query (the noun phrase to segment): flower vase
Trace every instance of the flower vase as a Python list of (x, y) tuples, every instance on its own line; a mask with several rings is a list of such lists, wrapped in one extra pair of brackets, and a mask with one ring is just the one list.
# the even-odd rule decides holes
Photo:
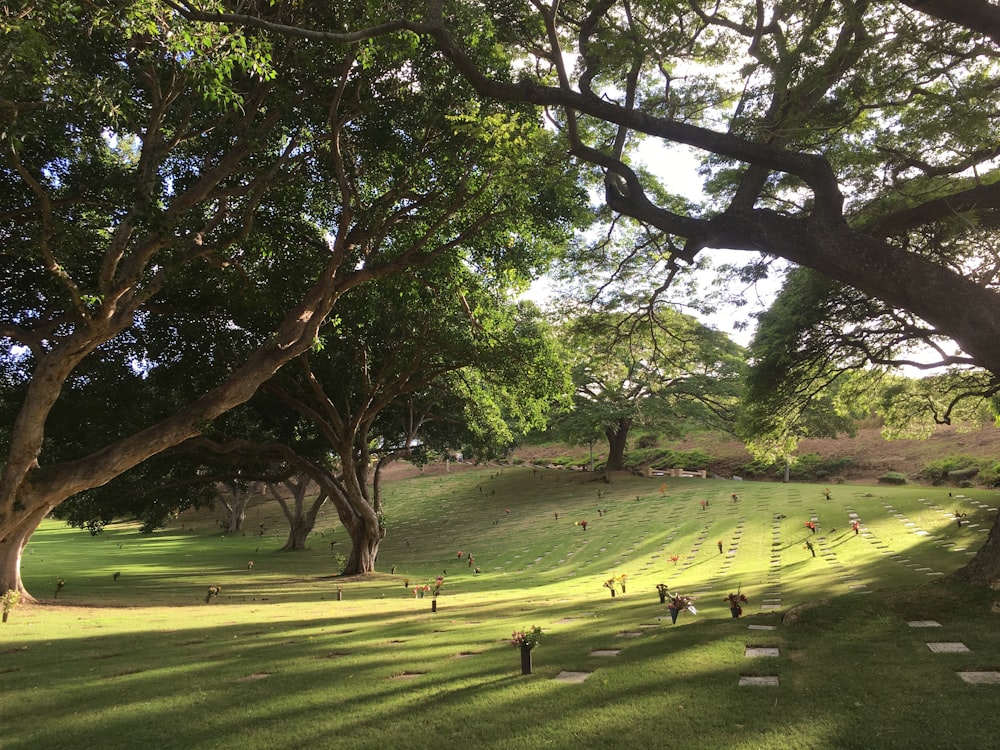
[(680, 609), (671, 607), (669, 610), (672, 622), (672, 623), (676, 623), (677, 619)]
[(343, 592), (339, 590), (337, 591), (337, 595), (336, 597), (337, 601), (342, 601), (343, 596)]
[(738, 606), (734, 606), (736, 607), (731, 607), (731, 613), (733, 618), (735, 619), (740, 617), (742, 613), (742, 608)]
[(665, 605), (666, 601), (666, 596), (664, 593), (660, 593), (659, 595), (660, 603)]
[(437, 612), (437, 601), (436, 599), (432, 599), (432, 604), (431, 611), (433, 612)]
[(2, 614), (2, 622), (5, 623), (9, 620), (8, 619), (9, 613), (5, 611)]
[(624, 583), (621, 584), (622, 592), (623, 594), (626, 593), (626, 588)]
[(610, 590), (611, 596), (613, 599), (616, 595), (616, 591), (613, 589)]
[(531, 654), (532, 650), (531, 646), (525, 645), (520, 646), (521, 662), (521, 671), (522, 675), (530, 675), (532, 672), (532, 661)]

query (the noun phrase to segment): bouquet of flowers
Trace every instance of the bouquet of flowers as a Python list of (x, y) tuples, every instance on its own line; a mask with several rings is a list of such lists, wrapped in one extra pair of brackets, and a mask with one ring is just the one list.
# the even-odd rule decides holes
[(542, 636), (542, 629), (538, 626), (533, 626), (530, 629), (512, 632), (511, 644), (522, 648), (532, 649), (538, 645)]
[(671, 593), (667, 590), (666, 595), (668, 598), (668, 606), (672, 622), (676, 623), (678, 614), (685, 609), (696, 615), (697, 611), (693, 605), (693, 598), (685, 595)]
[(693, 614), (697, 614), (697, 611), (693, 605), (693, 599), (692, 597), (679, 594), (668, 594), (669, 601), (668, 605), (670, 609), (677, 610), (687, 609), (689, 611)]
[(742, 615), (743, 612), (742, 603), (748, 603), (747, 597), (738, 590), (736, 593), (729, 593), (725, 599), (729, 604), (733, 617), (737, 618)]

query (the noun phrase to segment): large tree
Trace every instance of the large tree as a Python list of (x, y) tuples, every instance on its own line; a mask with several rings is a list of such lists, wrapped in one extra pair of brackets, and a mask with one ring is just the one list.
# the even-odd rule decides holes
[[(275, 397), (309, 424), (299, 432), (318, 436), (325, 450), (337, 460), (324, 467), (314, 460), (309, 470), (318, 481), (322, 495), (329, 497), (353, 543), (344, 574), (371, 573), (386, 529), (379, 472), (391, 460), (411, 457), (429, 447), (460, 447), (459, 439), (477, 436), (501, 443), (512, 439), (511, 427), (521, 432), (542, 425), (546, 406), (564, 393), (565, 377), (551, 339), (532, 306), (517, 305), (506, 299), (506, 285), (493, 270), (476, 272), (441, 264), (407, 276), (384, 280), (351, 292), (340, 314), (322, 330), (322, 346), (306, 354), (266, 385), (263, 395)], [(510, 228), (539, 239), (550, 231), (527, 220), (526, 207), (519, 210), (512, 197), (507, 215)], [(528, 169), (509, 154), (505, 160), (519, 174)], [(561, 209), (558, 205), (549, 205), (548, 218)], [(494, 228), (500, 230), (504, 222), (498, 214)], [(537, 250), (547, 253), (551, 243), (545, 242)]]
[[(673, 256), (685, 262), (718, 247), (784, 257), (914, 316), (941, 335), (954, 340), (975, 366), (1000, 377), (1000, 325), (995, 230), (1000, 191), (995, 117), (1000, 91), (996, 84), (1000, 7), (981, 0), (919, 2), (732, 0), (708, 4), (697, 0), (598, 0), (591, 2), (533, 2), (515, 8), (431, 0), (407, 14), (386, 11), (347, 31), (318, 24), (280, 29), (285, 33), (340, 45), (408, 29), (431, 40), (483, 97), (546, 106), (572, 143), (572, 155), (604, 172), (606, 203), (612, 210), (647, 223), (673, 238)], [(653, 176), (636, 171), (633, 146), (639, 137), (691, 151), (699, 161), (709, 200), (684, 211), (662, 199)], [(469, 53), (487, 37), (511, 49), (517, 79), (484, 70)], [(1000, 532), (995, 532), (968, 569), (978, 579), (1000, 578)], [(266, 22), (251, 14), (216, 16), (193, 3), (178, 3), (192, 17), (260, 26)]]
[[(220, 415), (248, 399), (275, 371), (313, 345), (322, 322), (343, 293), (369, 281), (446, 257), (492, 263), (519, 251), (517, 239), (493, 235), (494, 220), (509, 201), (495, 186), (494, 139), (516, 139), (528, 151), (543, 143), (528, 127), (534, 114), (502, 113), (504, 107), (472, 102), (464, 84), (413, 36), (388, 37), (360, 48), (311, 45), (282, 36), (188, 23), (167, 6), (145, 0), (81, 7), (42, 0), (10, 4), (0, 18), (0, 139), (0, 253), (0, 339), (3, 343), (5, 403), (14, 403), (12, 421), (4, 425), (0, 482), (0, 590), (21, 589), (20, 555), (29, 537), (46, 514), (76, 492), (100, 486), (149, 457), (200, 434)], [(128, 334), (139, 338), (149, 316), (173, 317), (179, 331), (203, 315), (207, 296), (218, 301), (213, 324), (240, 339), (217, 379), (165, 414), (123, 432), (78, 442), (78, 453), (47, 452), (46, 424), (81, 364)], [(262, 328), (254, 302), (280, 259), (297, 270), (299, 282)], [(271, 21), (355, 24), (347, 6), (318, 7), (267, 7)], [(533, 185), (517, 184), (518, 210), (531, 210)], [(484, 47), (483, 65), (493, 54)]]
[(670, 308), (661, 308), (654, 316), (604, 312), (589, 312), (566, 324), (568, 348), (574, 362), (573, 373), (575, 392), (572, 407), (563, 424), (567, 433), (580, 439), (588, 439), (597, 431), (608, 441), (607, 471), (624, 469), (624, 456), (631, 429), (638, 426), (656, 434), (678, 436), (691, 426), (731, 429), (742, 375), (742, 349), (722, 333)]

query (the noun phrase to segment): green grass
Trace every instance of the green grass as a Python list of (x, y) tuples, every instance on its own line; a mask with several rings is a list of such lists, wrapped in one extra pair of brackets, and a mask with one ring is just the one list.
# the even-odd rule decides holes
[[(247, 535), (220, 535), (213, 519), (193, 517), (146, 538), (133, 525), (116, 524), (97, 537), (48, 521), (32, 540), (23, 563), (26, 585), (46, 604), (19, 607), (0, 629), (0, 748), (26, 748), (415, 748), (643, 748), (967, 748), (992, 746), (999, 685), (968, 685), (955, 671), (1000, 670), (992, 592), (958, 586), (944, 575), (962, 566), (982, 542), (994, 512), (996, 493), (968, 490), (958, 498), (939, 488), (837, 486), (827, 501), (820, 486), (627, 477), (603, 485), (578, 472), (513, 467), (458, 472), (395, 482), (386, 488), (389, 532), (380, 554), (380, 573), (358, 581), (334, 579), (334, 554), (346, 553), (347, 539), (329, 510), (305, 553), (278, 553), (285, 535), (269, 504), (250, 510)], [(511, 631), (538, 624), (546, 631), (530, 676), (521, 676)], [(673, 626), (654, 589), (659, 582), (696, 597), (697, 615), (684, 612)], [(403, 584), (427, 583), (448, 570), (436, 614)], [(751, 600), (742, 619), (733, 620), (722, 597), (740, 586)], [(737, 687), (739, 675), (779, 675), (777, 688)], [(964, 642), (968, 653), (933, 654), (925, 644), (931, 640)], [(583, 684), (566, 684), (552, 679), (562, 670), (592, 672)], [(612, 598), (602, 582), (627, 573), (627, 592)], [(780, 656), (745, 658), (746, 646), (777, 646)], [(937, 619), (942, 628), (910, 629), (913, 619)], [(456, 551), (472, 552), (482, 572), (477, 576)], [(849, 512), (859, 514), (864, 535), (851, 533)], [(960, 529), (950, 517), (956, 508), (970, 514)], [(822, 527), (814, 537), (803, 524), (816, 515)], [(209, 585), (222, 586), (219, 598), (203, 602)], [(617, 657), (590, 656), (596, 649), (619, 649)], [(761, 610), (770, 599), (780, 599), (780, 610)], [(749, 630), (751, 624), (777, 626), (775, 630)], [(59, 577), (67, 584), (52, 600)]]

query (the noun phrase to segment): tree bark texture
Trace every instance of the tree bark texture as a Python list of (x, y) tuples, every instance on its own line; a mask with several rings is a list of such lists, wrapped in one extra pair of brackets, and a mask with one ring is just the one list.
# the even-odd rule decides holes
[(620, 471), (624, 469), (624, 458), (628, 435), (631, 425), (631, 419), (621, 418), (613, 428), (607, 428), (605, 433), (609, 442), (609, 453), (606, 464), (606, 471)]

